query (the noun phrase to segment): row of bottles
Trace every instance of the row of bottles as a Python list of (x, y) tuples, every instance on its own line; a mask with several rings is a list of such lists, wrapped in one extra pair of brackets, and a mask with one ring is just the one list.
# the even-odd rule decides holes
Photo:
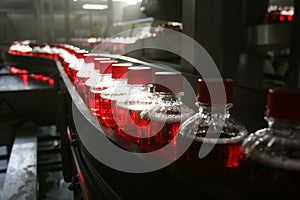
[[(230, 114), (230, 110), (233, 105), (232, 98), (232, 80), (223, 80), (226, 93), (226, 104), (216, 105), (216, 111), (212, 112), (208, 89), (203, 80), (199, 80), (198, 85), (198, 102), (199, 112), (184, 122), (181, 126), (179, 134), (181, 137), (193, 139), (193, 143), (181, 159), (184, 164), (183, 166), (198, 176), (208, 185), (212, 185), (219, 189), (226, 189), (227, 194), (233, 198), (239, 198), (233, 191), (237, 191), (244, 195), (243, 198), (253, 198), (257, 197), (270, 198), (281, 198), (293, 195), (299, 195), (300, 181), (299, 183), (300, 173), (300, 91), (297, 89), (292, 89), (281, 87), (269, 89), (265, 115), (268, 126), (248, 134), (246, 127), (234, 119)], [(206, 156), (205, 149), (211, 146), (213, 147)], [(215, 85), (215, 80), (209, 80), (210, 84)], [(220, 105), (220, 113), (218, 110)]]
[[(183, 78), (182, 74), (175, 72), (156, 72), (152, 81), (152, 68), (144, 66), (135, 66), (131, 63), (126, 62), (120, 63), (116, 60), (97, 56), (97, 54), (83, 54), (83, 61), (82, 65), (74, 70), (71, 65), (63, 65), (65, 70), (78, 93), (84, 101), (94, 116), (98, 118), (100, 125), (114, 129), (117, 134), (124, 138), (129, 140), (150, 151), (156, 150), (172, 141), (176, 144), (176, 140), (173, 140), (177, 134), (181, 122), (194, 114), (194, 111), (183, 104), (181, 100), (183, 93)], [(75, 71), (75, 79), (71, 71)]]
[[(182, 139), (193, 139), (192, 143), (187, 150), (176, 162), (195, 174), (209, 185), (213, 184), (217, 187), (241, 191), (253, 197), (253, 193), (269, 196), (285, 195), (287, 191), (295, 194), (299, 193), (297, 188), (300, 184), (298, 180), (300, 173), (300, 118), (299, 114), (300, 91), (292, 91), (282, 88), (274, 88), (269, 91), (266, 114), (266, 118), (268, 122), (268, 127), (249, 134), (245, 126), (231, 116), (231, 110), (233, 103), (233, 81), (229, 79), (198, 79), (197, 113), (183, 103), (181, 99), (184, 94), (182, 85), (183, 77), (180, 73), (163, 71), (155, 72), (152, 81), (152, 72), (150, 67), (142, 66), (135, 66), (131, 63), (123, 63), (105, 58), (94, 58), (94, 70), (90, 78), (86, 78), (84, 95), (81, 95), (93, 114), (98, 118), (101, 125), (114, 129), (115, 133), (128, 140), (137, 144), (147, 152), (155, 151), (171, 143), (176, 151), (178, 138)], [(224, 84), (226, 96), (225, 102), (214, 102), (214, 109), (212, 105), (207, 84), (213, 85)], [(174, 160), (179, 158), (174, 154)], [(273, 191), (273, 187), (278, 189)]]
[(269, 5), (267, 11), (265, 15), (265, 19), (266, 23), (270, 23), (268, 24), (275, 23), (280, 23), (289, 22), (293, 21), (294, 13), (294, 6), (285, 6)]
[(41, 44), (33, 44), (32, 41), (28, 40), (22, 40), (18, 41), (14, 41), (9, 48), (8, 52), (11, 54), (15, 55), (28, 56), (32, 56), (36, 57), (53, 59), (57, 60), (59, 56), (59, 47), (55, 45), (50, 45), (45, 43)]
[[(300, 181), (300, 90), (282, 87), (269, 89), (265, 115), (268, 126), (249, 134), (247, 128), (237, 120), (232, 117), (231, 112), (234, 103), (232, 98), (233, 88), (233, 79), (199, 79), (196, 104), (198, 108), (198, 112), (191, 109), (182, 101), (183, 91), (183, 74), (176, 72), (159, 71), (154, 73), (150, 67), (144, 66), (135, 66), (131, 63), (122, 62), (108, 58), (99, 57), (95, 54), (89, 54), (85, 52), (77, 58), (77, 68), (65, 69), (79, 94), (90, 110), (99, 120), (100, 125), (111, 128), (121, 137), (138, 145), (147, 152), (158, 150), (168, 144), (172, 145), (176, 151), (178, 140), (192, 140), (191, 145), (180, 158), (174, 155), (174, 162), (192, 172), (198, 180), (213, 186), (217, 189), (226, 189), (233, 198), (238, 196), (232, 191), (237, 191), (246, 194), (245, 198), (253, 198), (259, 196), (274, 198), (289, 196), (293, 194), (299, 195)], [(220, 84), (224, 86), (226, 97), (224, 102), (220, 101), (221, 97), (216, 94), (216, 100), (212, 103), (208, 86), (213, 88)], [(72, 68), (73, 64), (65, 66)], [(71, 77), (71, 70), (75, 72)]]
[(21, 69), (15, 66), (10, 66), (9, 69), (10, 73), (14, 75), (16, 76), (14, 77), (19, 77), (21, 78), (24, 85), (24, 86), (28, 86), (29, 81), (35, 81), (35, 83), (46, 84), (46, 85), (48, 84), (52, 86), (54, 86), (55, 82), (53, 78), (49, 76), (47, 76), (43, 74), (33, 73), (29, 73), (29, 71), (24, 69)]

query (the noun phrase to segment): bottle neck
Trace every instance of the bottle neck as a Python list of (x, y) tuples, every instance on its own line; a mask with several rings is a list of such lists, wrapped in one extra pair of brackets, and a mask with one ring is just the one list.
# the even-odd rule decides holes
[(100, 72), (100, 81), (106, 81), (111, 80), (112, 76), (111, 74), (101, 74)]
[(113, 83), (113, 87), (122, 87), (127, 85), (127, 79), (112, 79)]
[(205, 118), (225, 118), (225, 119), (230, 117), (231, 113), (231, 109), (233, 106), (233, 104), (232, 103), (224, 105), (219, 105), (207, 106), (202, 105), (198, 102), (195, 104), (198, 106), (199, 114), (203, 116)]
[(130, 90), (134, 91), (138, 90), (141, 91), (150, 92), (150, 86), (147, 84), (128, 84), (128, 85), (130, 89)]
[(285, 120), (269, 117), (266, 116), (265, 119), (266, 120), (268, 124), (268, 128), (275, 131), (272, 132), (277, 133), (286, 134), (290, 135), (295, 132), (297, 132), (300, 136), (300, 123), (299, 121), (295, 121)]
[(175, 94), (173, 93), (168, 93), (158, 92), (154, 92), (154, 96), (158, 97), (157, 98), (166, 102), (179, 101), (181, 101), (182, 95), (183, 97), (183, 92)]

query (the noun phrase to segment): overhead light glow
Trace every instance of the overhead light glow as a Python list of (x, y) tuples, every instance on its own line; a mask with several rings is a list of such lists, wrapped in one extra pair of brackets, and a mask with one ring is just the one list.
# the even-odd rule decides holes
[(103, 10), (108, 8), (108, 6), (107, 5), (99, 4), (85, 4), (81, 7), (84, 9), (97, 10)]
[(141, 1), (139, 0), (114, 0), (112, 1), (119, 2), (124, 2), (128, 4), (129, 5), (135, 5), (139, 2)]

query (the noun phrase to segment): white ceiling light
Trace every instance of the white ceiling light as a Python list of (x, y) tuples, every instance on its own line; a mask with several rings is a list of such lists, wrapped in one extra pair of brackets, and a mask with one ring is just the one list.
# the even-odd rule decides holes
[(108, 8), (108, 6), (107, 5), (99, 4), (85, 4), (81, 7), (84, 9), (99, 10), (103, 10)]
[(112, 1), (119, 2), (124, 2), (128, 4), (129, 5), (135, 5), (139, 2), (141, 1), (135, 0), (114, 0)]

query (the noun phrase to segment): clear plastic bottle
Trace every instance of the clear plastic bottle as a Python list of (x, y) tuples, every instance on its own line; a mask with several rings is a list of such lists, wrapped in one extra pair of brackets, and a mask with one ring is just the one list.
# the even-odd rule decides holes
[[(99, 65), (95, 65), (95, 56), (92, 56), (90, 55), (85, 58), (85, 62), (84, 65), (88, 65), (90, 67), (94, 69), (93, 72), (90, 77), (86, 80), (85, 85), (85, 101), (86, 105), (90, 108), (90, 103), (93, 103), (93, 101), (90, 101), (90, 91), (91, 87), (95, 87), (101, 78), (102, 76), (100, 72), (99, 66), (98, 68), (97, 66)], [(104, 61), (108, 61), (111, 59), (109, 58), (97, 58), (97, 60), (96, 62)]]
[[(156, 72), (154, 76), (154, 100), (152, 104), (141, 112), (141, 119), (145, 120), (144, 124), (148, 126), (146, 137), (142, 139), (141, 147), (148, 151), (154, 151), (161, 148), (166, 145), (169, 144), (175, 148), (176, 148), (176, 139), (178, 132), (180, 126), (182, 122), (194, 114), (194, 111), (182, 102), (181, 97), (184, 95), (183, 90), (183, 76), (181, 73), (173, 72)], [(177, 156), (174, 154), (174, 159)], [(173, 159), (173, 158), (166, 158), (169, 159)]]
[(116, 64), (112, 64), (112, 87), (110, 87), (100, 92), (100, 101), (99, 99), (100, 105), (100, 124), (104, 125), (111, 128), (114, 128), (115, 124), (113, 113), (113, 109), (116, 105), (116, 101), (120, 98), (128, 94), (127, 80), (128, 74), (128, 68), (133, 66), (133, 64), (131, 63), (120, 63)]
[[(241, 149), (241, 145), (244, 139), (248, 134), (246, 127), (232, 117), (230, 112), (233, 105), (232, 94), (233, 81), (230, 79), (198, 79), (198, 88), (197, 105), (200, 111), (184, 122), (180, 128), (180, 137), (193, 140), (191, 145), (182, 158), (183, 158), (186, 163), (184, 166), (199, 176), (199, 178), (209, 184), (215, 184), (222, 187), (232, 185), (238, 183), (238, 168), (240, 164), (244, 159), (243, 154)], [(221, 93), (217, 91), (220, 84), (224, 85), (226, 97), (220, 97)], [(212, 92), (216, 92), (213, 104), (212, 104), (210, 95), (207, 84), (211, 88)]]
[(261, 197), (276, 198), (285, 198), (289, 196), (300, 196), (300, 120), (300, 89), (290, 89), (282, 87), (269, 89), (267, 100), (265, 116), (268, 126), (252, 133), (245, 139), (242, 145), (242, 149), (247, 157), (247, 161), (243, 167), (244, 173), (243, 185), (247, 196), (253, 197), (253, 193)]
[(85, 59), (84, 55), (88, 53), (88, 51), (80, 49), (75, 51), (75, 56), (74, 60), (70, 64), (70, 79), (73, 84), (74, 84), (76, 80), (76, 76), (78, 72), (81, 68), (83, 66), (84, 60)]
[(143, 129), (146, 124), (144, 122), (140, 117), (140, 113), (151, 104), (153, 100), (153, 96), (150, 91), (152, 84), (152, 71), (150, 67), (140, 66), (135, 67), (128, 67), (128, 81), (129, 93), (122, 98), (117, 101), (115, 109), (113, 111), (115, 121), (115, 125), (114, 129), (117, 133), (125, 138), (134, 142), (139, 143), (143, 133)]
[(95, 69), (98, 73), (99, 70), (100, 75), (98, 80), (96, 84), (91, 86), (89, 92), (88, 96), (90, 104), (90, 109), (93, 114), (97, 117), (99, 118), (100, 116), (100, 106), (101, 102), (100, 93), (101, 91), (113, 86), (112, 77), (112, 64), (114, 64), (119, 63), (115, 60), (103, 60), (100, 58), (95, 58)]
[(86, 56), (90, 54), (85, 54), (83, 55), (84, 59), (79, 59), (78, 62), (81, 66), (79, 71), (76, 74), (74, 85), (78, 93), (84, 101), (85, 99), (85, 93), (86, 95), (85, 87), (86, 89), (85, 85), (86, 81), (95, 73), (94, 68), (94, 63), (93, 65), (94, 59), (94, 57), (90, 56)]
[(86, 89), (85, 85), (86, 81), (91, 77), (94, 72), (95, 74), (94, 67), (90, 65), (86, 65), (84, 64), (81, 68), (76, 75), (76, 79), (75, 80), (74, 85), (80, 97), (84, 100), (85, 100), (85, 92), (86, 94), (85, 87)]

